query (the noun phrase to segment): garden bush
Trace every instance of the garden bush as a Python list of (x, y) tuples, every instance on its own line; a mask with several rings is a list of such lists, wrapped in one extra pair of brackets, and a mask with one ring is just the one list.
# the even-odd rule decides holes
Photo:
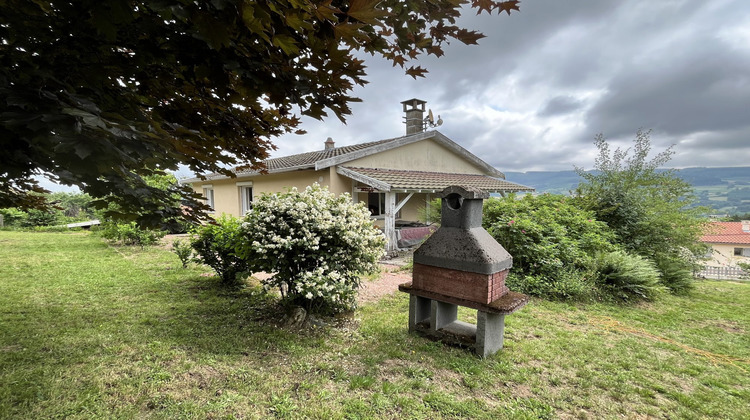
[(193, 252), (193, 250), (189, 241), (184, 241), (180, 239), (175, 239), (172, 243), (172, 250), (179, 258), (183, 268), (187, 268), (188, 264), (191, 260)]
[(654, 262), (662, 277), (662, 282), (674, 293), (684, 293), (692, 289), (690, 273), (700, 257), (706, 253), (706, 245), (700, 242), (700, 237), (706, 230), (707, 219), (703, 216), (709, 209), (692, 206), (697, 203), (692, 186), (678, 177), (676, 170), (663, 170), (674, 153), (671, 147), (649, 159), (651, 152), (650, 131), (639, 130), (631, 148), (610, 150), (610, 146), (601, 133), (596, 138), (595, 144), (599, 151), (595, 161), (595, 171), (586, 171), (577, 167), (577, 172), (583, 179), (574, 192), (582, 208), (593, 211), (598, 219), (606, 223), (615, 232), (618, 245), (630, 253), (637, 254)]
[(33, 209), (26, 210), (27, 216), (20, 221), (20, 226), (27, 228), (32, 228), (38, 226), (50, 226), (58, 223), (58, 220), (61, 215), (61, 212), (57, 210), (49, 210), (51, 211)]
[(742, 279), (746, 280), (750, 280), (750, 263), (738, 262), (737, 265), (743, 270), (743, 274), (739, 277)]
[(417, 212), (418, 216), (418, 220), (428, 225), (438, 223), (436, 224), (441, 224), (442, 201), (439, 197), (434, 199), (429, 201), (425, 201), (425, 206), (420, 206)]
[(225, 284), (235, 284), (240, 280), (240, 276), (251, 271), (251, 260), (238, 256), (238, 249), (242, 248), (244, 240), (240, 219), (225, 214), (215, 220), (215, 224), (208, 224), (200, 226), (195, 229), (191, 245), (197, 255), (196, 259), (212, 268)]
[(659, 254), (654, 260), (657, 268), (660, 273), (660, 280), (663, 285), (667, 287), (671, 293), (678, 295), (685, 295), (694, 289), (694, 281), (693, 272), (694, 266), (690, 261), (690, 257), (677, 258), (668, 256), (664, 254)]
[(543, 297), (552, 300), (584, 300), (592, 298), (598, 294), (597, 289), (592, 272), (570, 268), (562, 268), (554, 275), (538, 275), (530, 274), (526, 275), (515, 272), (512, 268), (506, 280), (506, 284), (511, 290), (534, 296)]
[(598, 254), (596, 270), (598, 274), (597, 279), (603, 290), (616, 299), (621, 301), (648, 300), (653, 300), (662, 292), (666, 290), (659, 280), (659, 272), (652, 262), (642, 257), (629, 254), (622, 250)]
[(615, 250), (613, 233), (605, 224), (596, 220), (591, 212), (580, 210), (571, 198), (558, 195), (545, 194), (537, 196), (526, 195), (519, 200), (512, 194), (504, 198), (491, 198), (485, 201), (483, 223), (485, 228), (513, 257), (513, 279), (510, 283), (519, 291), (540, 297), (573, 299), (584, 298), (591, 294), (593, 286), (591, 273), (594, 266), (594, 257), (597, 252), (607, 252)]
[(361, 275), (379, 270), (377, 263), (384, 253), (385, 238), (373, 224), (365, 203), (353, 203), (347, 194), (337, 196), (316, 184), (300, 192), (295, 188), (280, 194), (265, 194), (255, 201), (252, 211), (247, 214), (243, 228), (245, 238), (243, 255), (246, 260), (254, 260), (254, 264), (261, 270), (275, 274), (263, 283), (268, 288), (277, 288), (287, 302), (305, 307), (310, 312), (337, 312), (354, 308)]
[(134, 222), (118, 222), (109, 220), (102, 223), (98, 231), (102, 237), (113, 243), (119, 243), (123, 245), (135, 245), (143, 247), (156, 244), (161, 238), (165, 236), (165, 232), (158, 230), (141, 228)]
[(28, 217), (27, 213), (19, 209), (15, 208), (4, 208), (0, 210), (0, 215), (3, 219), (3, 223), (4, 227), (16, 227), (21, 226), (21, 222)]

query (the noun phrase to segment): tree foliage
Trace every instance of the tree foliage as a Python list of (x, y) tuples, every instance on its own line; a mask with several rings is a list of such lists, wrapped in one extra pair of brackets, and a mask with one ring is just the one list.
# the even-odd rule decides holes
[(657, 170), (669, 161), (673, 153), (671, 147), (649, 159), (651, 148), (649, 131), (638, 130), (631, 149), (616, 148), (613, 152), (603, 135), (597, 135), (595, 143), (599, 153), (595, 161), (595, 171), (587, 172), (580, 168), (575, 168), (584, 181), (576, 189), (575, 194), (584, 208), (593, 211), (598, 219), (607, 223), (616, 233), (618, 242), (626, 249), (656, 263), (668, 287), (672, 284), (684, 292), (686, 282), (678, 277), (685, 274), (698, 257), (706, 252), (699, 240), (706, 222), (701, 216), (703, 208), (689, 208), (694, 201), (693, 190), (690, 184), (677, 177), (675, 170)]
[(85, 193), (63, 192), (54, 192), (49, 195), (47, 201), (51, 204), (60, 208), (64, 216), (70, 218), (83, 220), (96, 218), (96, 216), (92, 202), (93, 201), (92, 197)]
[(95, 213), (103, 220), (119, 223), (127, 223), (134, 222), (143, 229), (158, 229), (165, 230), (171, 233), (184, 233), (191, 225), (190, 218), (185, 211), (175, 212), (170, 209), (181, 207), (181, 197), (178, 191), (180, 187), (175, 176), (171, 174), (161, 174), (155, 173), (141, 177), (145, 186), (160, 193), (158, 198), (145, 194), (140, 201), (146, 205), (148, 209), (123, 207), (119, 203), (118, 198), (112, 193), (100, 199), (90, 202), (90, 206), (101, 208)]
[[(184, 211), (172, 203), (172, 195), (179, 192), (191, 209), (187, 216), (197, 218), (194, 212), (204, 208), (197, 195), (185, 187), (162, 190), (148, 185), (142, 177), (185, 166), (197, 173), (217, 172), (231, 176), (228, 167), (242, 162), (259, 170), (275, 136), (298, 129), (300, 114), (322, 119), (329, 111), (341, 119), (350, 113), (349, 104), (357, 99), (349, 95), (354, 86), (366, 84), (364, 62), (356, 56), (358, 51), (384, 57), (414, 77), (422, 76), (427, 70), (407, 64), (424, 54), (443, 55), (442, 45), (453, 39), (472, 45), (484, 35), (456, 25), (463, 0), (236, 0), (186, 1), (87, 0), (72, 2), (53, 0), (10, 0), (0, 3), (0, 140), (0, 207), (38, 207), (43, 204), (27, 192), (41, 189), (32, 176), (42, 174), (62, 184), (76, 185), (95, 198), (108, 197), (124, 212), (139, 212), (141, 218), (155, 210), (172, 217)], [(473, 0), (471, 6), (480, 12), (510, 12), (518, 9), (518, 1)]]

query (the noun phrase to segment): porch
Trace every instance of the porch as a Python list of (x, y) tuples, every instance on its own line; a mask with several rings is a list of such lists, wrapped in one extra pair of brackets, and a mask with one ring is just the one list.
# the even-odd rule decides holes
[(419, 232), (426, 234), (425, 229), (413, 230), (413, 228), (424, 228), (424, 226), (409, 226), (409, 222), (416, 222), (418, 218), (419, 208), (425, 208), (436, 193), (451, 185), (474, 187), (490, 193), (496, 193), (504, 196), (507, 192), (520, 192), (533, 191), (533, 188), (480, 174), (466, 174), (351, 167), (337, 166), (336, 172), (352, 180), (352, 197), (354, 202), (366, 201), (377, 224), (382, 228), (387, 239), (386, 250), (391, 253), (399, 250), (399, 237), (403, 239), (416, 236)]

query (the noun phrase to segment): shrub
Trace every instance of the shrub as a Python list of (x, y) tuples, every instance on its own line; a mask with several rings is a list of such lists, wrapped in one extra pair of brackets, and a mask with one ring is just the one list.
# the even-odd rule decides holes
[(58, 218), (61, 212), (54, 210), (48, 211), (44, 210), (30, 209), (26, 211), (27, 216), (20, 221), (20, 226), (25, 227), (48, 226), (53, 225), (58, 222)]
[(418, 220), (426, 224), (441, 223), (442, 202), (440, 198), (436, 198), (425, 202), (425, 206), (418, 208)]
[(738, 262), (737, 265), (743, 270), (743, 274), (739, 277), (742, 279), (746, 280), (750, 279), (750, 263)]
[(227, 215), (223, 215), (216, 219), (215, 224), (206, 224), (196, 228), (191, 244), (197, 255), (197, 260), (213, 269), (225, 284), (234, 284), (238, 282), (241, 275), (251, 271), (250, 260), (240, 257), (237, 252), (244, 240), (240, 219)]
[(602, 289), (617, 300), (630, 301), (643, 299), (648, 300), (654, 300), (665, 288), (659, 283), (659, 273), (653, 263), (648, 260), (636, 255), (631, 255), (621, 250), (599, 254), (597, 260), (597, 280)]
[(540, 297), (564, 299), (577, 299), (587, 297), (592, 292), (591, 270), (596, 252), (614, 250), (614, 236), (604, 223), (596, 221), (592, 213), (579, 209), (571, 198), (558, 195), (545, 194), (538, 196), (527, 195), (518, 200), (513, 194), (501, 199), (491, 198), (485, 201), (483, 224), (485, 228), (513, 257), (513, 267), (510, 271), (514, 274), (513, 289)]
[(187, 268), (192, 256), (193, 250), (190, 243), (179, 239), (175, 239), (172, 243), (172, 250), (179, 258), (183, 268)]
[(3, 219), (3, 223), (4, 227), (11, 227), (20, 226), (22, 221), (28, 217), (27, 213), (23, 211), (16, 208), (4, 208), (0, 210), (0, 214)]
[(597, 136), (595, 144), (599, 152), (595, 162), (595, 171), (587, 172), (577, 167), (577, 172), (583, 179), (575, 192), (583, 207), (592, 211), (616, 233), (617, 242), (623, 249), (654, 261), (661, 272), (663, 280), (673, 292), (681, 293), (689, 289), (689, 277), (684, 276), (685, 269), (689, 270), (698, 258), (706, 253), (706, 246), (700, 242), (700, 236), (705, 232), (707, 220), (703, 216), (708, 209), (691, 206), (697, 202), (691, 185), (677, 176), (676, 170), (661, 170), (669, 161), (674, 152), (669, 148), (648, 159), (651, 150), (650, 131), (638, 130), (631, 149), (611, 151), (608, 143), (601, 134)]
[(660, 273), (660, 281), (672, 294), (683, 295), (687, 294), (694, 289), (693, 270), (693, 266), (687, 258), (681, 258), (669, 257), (662, 254), (655, 259), (655, 263), (657, 268)]
[(596, 293), (596, 286), (593, 281), (592, 273), (574, 269), (569, 268), (560, 270), (556, 275), (526, 275), (511, 271), (506, 279), (506, 285), (512, 290), (531, 295), (554, 300), (584, 300), (593, 297)]
[(301, 191), (294, 188), (284, 193), (260, 196), (246, 217), (243, 227), (247, 240), (243, 252), (244, 259), (254, 260), (260, 270), (276, 273), (263, 284), (268, 288), (277, 287), (287, 301), (317, 312), (335, 312), (354, 308), (361, 275), (379, 270), (377, 262), (384, 252), (384, 236), (373, 225), (365, 203), (353, 203), (347, 194), (337, 196), (316, 184)]
[(158, 230), (140, 228), (135, 222), (123, 223), (125, 222), (105, 221), (101, 225), (99, 232), (101, 236), (111, 242), (126, 245), (137, 245), (143, 247), (155, 244), (165, 235), (165, 232)]

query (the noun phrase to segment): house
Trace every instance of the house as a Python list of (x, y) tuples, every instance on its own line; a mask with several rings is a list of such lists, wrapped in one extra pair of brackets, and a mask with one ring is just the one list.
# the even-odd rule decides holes
[(281, 192), (290, 187), (302, 188), (317, 183), (338, 194), (350, 193), (354, 202), (366, 202), (376, 223), (385, 231), (388, 251), (396, 250), (400, 227), (418, 219), (418, 211), (447, 186), (456, 185), (476, 187), (491, 193), (501, 193), (534, 190), (528, 187), (506, 181), (504, 174), (468, 151), (438, 131), (424, 131), (431, 119), (431, 114), (425, 119), (425, 102), (417, 99), (402, 102), (407, 131), (404, 136), (358, 144), (336, 147), (332, 138), (327, 139), (322, 150), (265, 160), (266, 174), (255, 171), (236, 171), (236, 178), (215, 174), (181, 181), (191, 184), (196, 192), (202, 193), (217, 215), (223, 213), (240, 216), (251, 208), (253, 197), (263, 193)]
[(711, 267), (737, 267), (737, 262), (750, 263), (750, 220), (746, 220), (739, 222), (712, 222), (707, 233), (701, 237), (701, 241), (711, 247), (711, 260), (705, 264)]

